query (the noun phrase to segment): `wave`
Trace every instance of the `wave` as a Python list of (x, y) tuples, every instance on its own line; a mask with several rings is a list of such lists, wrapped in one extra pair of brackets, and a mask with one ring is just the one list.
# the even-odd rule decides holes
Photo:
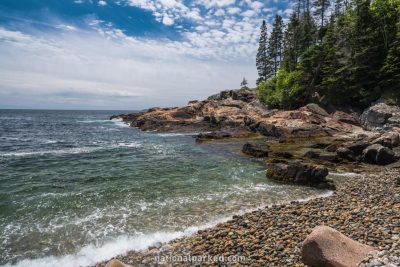
[(106, 150), (125, 147), (126, 148), (140, 147), (142, 145), (138, 142), (132, 142), (128, 143), (119, 143), (107, 146), (99, 147), (85, 147), (73, 148), (54, 150), (29, 151), (23, 152), (18, 152), (0, 153), (0, 157), (24, 157), (35, 156), (54, 155), (58, 155), (79, 154), (83, 154), (92, 153), (97, 151)]
[(123, 121), (123, 120), (119, 118), (117, 118), (110, 120), (106, 119), (94, 120), (78, 120), (75, 122), (80, 123), (112, 123), (117, 126), (122, 127), (129, 127), (129, 125)]
[(66, 267), (87, 266), (94, 265), (98, 262), (108, 260), (113, 257), (124, 253), (128, 251), (134, 250), (136, 251), (143, 250), (158, 243), (165, 243), (174, 239), (192, 235), (198, 231), (204, 229), (209, 228), (230, 218), (222, 218), (224, 219), (217, 220), (210, 223), (195, 227), (190, 227), (182, 231), (168, 232), (157, 232), (150, 234), (141, 234), (134, 236), (120, 236), (100, 246), (90, 245), (84, 247), (74, 254), (56, 257), (55, 255), (37, 259), (25, 259), (20, 261), (13, 265), (9, 264), (3, 265), (3, 267), (53, 267), (55, 266)]
[[(93, 245), (88, 245), (80, 249), (77, 253), (63, 256), (52, 256), (36, 259), (25, 259), (20, 261), (13, 265), (9, 264), (4, 265), (1, 267), (49, 267), (58, 266), (65, 267), (86, 266), (90, 266), (102, 261), (105, 261), (129, 251), (137, 251), (144, 250), (159, 243), (166, 243), (172, 240), (195, 234), (198, 231), (210, 228), (220, 223), (226, 222), (231, 219), (233, 215), (241, 215), (266, 207), (273, 206), (264, 204), (250, 209), (245, 209), (235, 213), (214, 220), (208, 223), (197, 226), (192, 226), (181, 231), (161, 232), (161, 231), (149, 234), (140, 234), (133, 236), (120, 236), (99, 246)], [(325, 191), (315, 196), (296, 200), (300, 202), (305, 202), (316, 198), (325, 197), (329, 197), (333, 195), (333, 191)], [(286, 201), (279, 204), (284, 204), (289, 203), (289, 201)]]

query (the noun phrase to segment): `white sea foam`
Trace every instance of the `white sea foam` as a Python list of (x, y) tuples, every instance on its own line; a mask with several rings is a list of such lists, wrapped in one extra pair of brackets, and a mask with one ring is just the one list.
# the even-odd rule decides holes
[(192, 235), (201, 229), (206, 229), (226, 220), (229, 218), (224, 218), (201, 226), (188, 228), (183, 231), (169, 232), (157, 232), (150, 234), (142, 234), (131, 237), (127, 236), (121, 236), (100, 246), (90, 245), (84, 247), (75, 254), (67, 255), (58, 257), (52, 256), (36, 259), (26, 259), (18, 262), (14, 265), (8, 264), (2, 266), (4, 267), (9, 267), (13, 266), (20, 267), (55, 267), (53, 266), (67, 267), (86, 266), (93, 265), (100, 261), (107, 260), (115, 256), (131, 250), (136, 250), (136, 251), (145, 249), (159, 242), (164, 243), (180, 237)]
[(50, 155), (57, 155), (80, 154), (85, 154), (103, 150), (114, 149), (120, 147), (132, 148), (133, 147), (139, 147), (142, 145), (138, 142), (126, 142), (124, 143), (120, 143), (103, 146), (89, 147), (83, 147), (63, 149), (53, 150), (28, 151), (2, 153), (0, 153), (0, 157), (24, 157)]

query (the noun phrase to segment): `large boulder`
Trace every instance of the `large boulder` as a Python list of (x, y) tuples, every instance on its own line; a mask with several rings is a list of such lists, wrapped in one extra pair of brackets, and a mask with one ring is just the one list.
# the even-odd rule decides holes
[(133, 267), (132, 265), (128, 265), (123, 263), (120, 261), (116, 259), (112, 259), (114, 260), (109, 261), (106, 265), (105, 267)]
[(384, 103), (378, 103), (373, 105), (367, 109), (363, 112), (360, 118), (363, 126), (369, 129), (382, 128), (390, 128), (394, 126), (398, 126), (396, 122), (400, 120), (400, 107), (396, 106), (391, 106)]
[(310, 266), (341, 267), (357, 267), (362, 262), (369, 252), (376, 250), (373, 247), (362, 244), (347, 237), (336, 230), (327, 226), (317, 226), (305, 240), (302, 245), (301, 251), (302, 261), (305, 264)]
[(264, 157), (268, 157), (269, 149), (268, 145), (262, 144), (255, 144), (247, 143), (243, 145), (242, 151), (243, 153), (249, 155), (259, 158)]
[(362, 161), (366, 163), (373, 164), (382, 165), (386, 165), (394, 162), (396, 159), (395, 153), (390, 149), (379, 144), (375, 144), (368, 147), (363, 151), (362, 156)]
[(329, 189), (334, 189), (334, 186), (332, 182), (327, 180), (326, 178), (329, 173), (328, 169), (325, 167), (316, 165), (308, 164), (303, 163), (299, 161), (295, 161), (291, 162), (284, 163), (286, 162), (267, 163), (267, 177), (274, 180), (287, 183), (292, 183), (302, 185), (306, 185), (320, 188)]

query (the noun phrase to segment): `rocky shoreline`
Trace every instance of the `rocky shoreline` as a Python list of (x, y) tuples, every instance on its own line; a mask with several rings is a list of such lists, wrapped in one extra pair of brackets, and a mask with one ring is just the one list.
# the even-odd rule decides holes
[[(156, 261), (172, 255), (177, 257), (208, 256), (243, 256), (246, 260), (234, 263), (204, 262), (197, 266), (304, 266), (301, 257), (302, 243), (316, 226), (326, 225), (363, 244), (371, 246), (380, 252), (368, 256), (361, 266), (400, 266), (400, 172), (398, 168), (400, 137), (400, 108), (378, 103), (373, 105), (362, 113), (351, 110), (337, 110), (331, 107), (323, 108), (315, 104), (310, 104), (297, 110), (289, 111), (270, 110), (259, 102), (253, 90), (243, 89), (222, 92), (203, 101), (191, 101), (183, 108), (153, 108), (141, 113), (116, 115), (110, 119), (121, 119), (132, 126), (143, 130), (185, 132), (206, 132), (195, 137), (198, 142), (222, 141), (227, 138), (242, 138), (237, 141), (243, 143), (243, 153), (247, 156), (259, 158), (268, 170), (267, 177), (278, 181), (335, 190), (333, 196), (267, 207), (236, 217), (229, 221), (185, 238), (174, 240), (167, 244), (160, 244), (145, 251), (127, 253), (116, 258), (127, 264), (138, 266), (194, 266), (194, 262)], [(330, 170), (357, 171), (360, 175), (344, 177), (333, 181), (327, 177)], [(106, 266), (105, 261), (95, 266)], [(244, 138), (253, 138), (248, 141)]]
[[(163, 255), (185, 256), (190, 255), (242, 255), (246, 257), (246, 262), (241, 262), (240, 265), (247, 266), (303, 266), (300, 250), (302, 243), (315, 227), (319, 225), (327, 225), (339, 231), (352, 239), (371, 246), (383, 251), (393, 259), (393, 266), (399, 266), (400, 244), (400, 187), (396, 180), (400, 174), (398, 170), (383, 168), (377, 171), (367, 170), (371, 174), (352, 177), (346, 177), (336, 184), (337, 189), (332, 197), (313, 199), (306, 202), (293, 202), (289, 204), (266, 207), (250, 213), (235, 217), (231, 220), (186, 238), (175, 240), (158, 248), (154, 247), (146, 251), (138, 252), (131, 251), (115, 258), (134, 266), (155, 266), (160, 265), (193, 266), (193, 263), (178, 262), (161, 264), (155, 261), (156, 256)], [(219, 266), (215, 263), (204, 263), (210, 266)], [(363, 265), (361, 266), (390, 266), (389, 265)], [(105, 262), (95, 266), (105, 266)]]

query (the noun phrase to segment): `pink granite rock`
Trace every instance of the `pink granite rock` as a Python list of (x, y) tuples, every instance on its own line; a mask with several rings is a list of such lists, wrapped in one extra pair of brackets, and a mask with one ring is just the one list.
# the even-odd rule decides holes
[(366, 257), (368, 253), (375, 250), (373, 247), (359, 243), (347, 237), (336, 230), (326, 226), (317, 226), (302, 244), (302, 260), (304, 264), (316, 267), (357, 267), (360, 262)]
[(133, 267), (130, 265), (125, 264), (118, 260), (114, 259), (114, 260), (109, 261), (106, 266), (107, 267)]

